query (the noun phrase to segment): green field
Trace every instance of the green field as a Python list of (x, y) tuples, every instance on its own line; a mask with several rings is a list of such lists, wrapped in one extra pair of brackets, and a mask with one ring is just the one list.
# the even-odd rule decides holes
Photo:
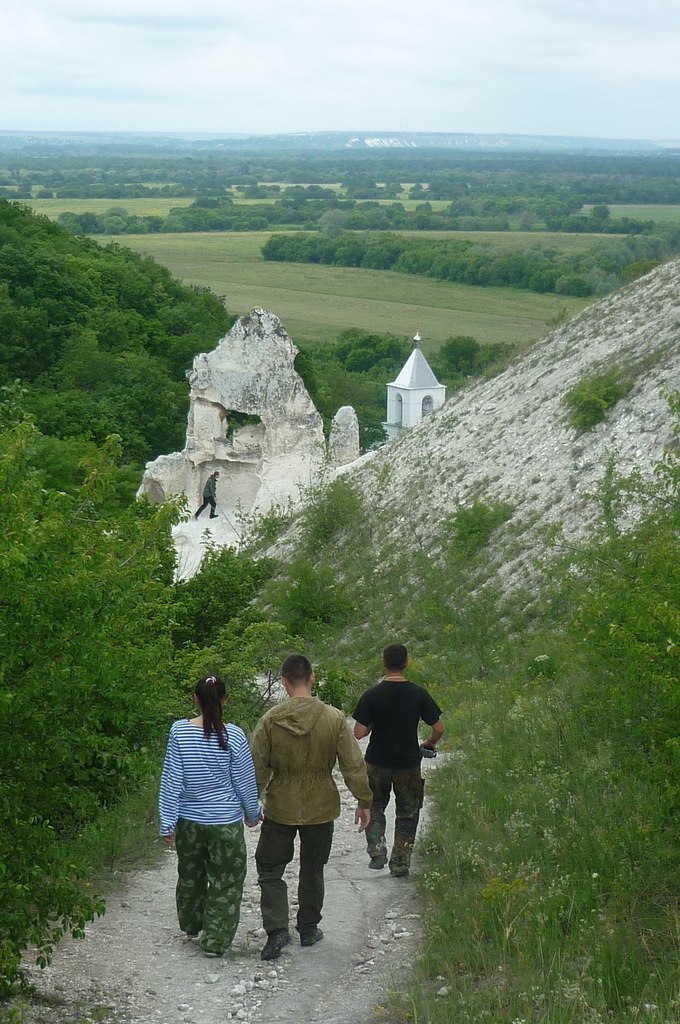
[(496, 342), (530, 344), (548, 332), (547, 322), (565, 310), (570, 317), (589, 303), (585, 300), (509, 289), (473, 287), (390, 272), (300, 264), (266, 262), (261, 259), (260, 248), (271, 232), (227, 233), (201, 233), (116, 236), (110, 239), (97, 235), (98, 242), (114, 241), (154, 258), (187, 284), (205, 286), (224, 297), (229, 311), (240, 316), (259, 306), (277, 314), (293, 340), (333, 340), (341, 330), (352, 327), (410, 338), (417, 331), (422, 335), (424, 351), (433, 351), (452, 335), (472, 335), (481, 343)]
[(660, 224), (680, 223), (680, 205), (648, 204), (633, 205), (629, 204), (611, 204), (609, 207), (612, 218), (628, 217), (640, 220), (653, 220)]
[(26, 200), (25, 204), (39, 214), (47, 216), (51, 219), (57, 219), (60, 214), (67, 212), (78, 214), (89, 212), (101, 214), (115, 207), (125, 209), (129, 214), (139, 216), (166, 216), (172, 208), (189, 206), (194, 202), (194, 198), (146, 198), (104, 199), (36, 199)]

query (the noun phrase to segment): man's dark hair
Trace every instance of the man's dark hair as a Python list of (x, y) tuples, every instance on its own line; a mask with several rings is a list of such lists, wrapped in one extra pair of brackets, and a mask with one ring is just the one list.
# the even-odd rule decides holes
[(286, 658), (281, 668), (281, 676), (286, 678), (295, 685), (308, 682), (311, 676), (313, 671), (311, 663), (307, 657), (301, 654), (292, 654)]
[(383, 663), (386, 669), (396, 671), (401, 671), (406, 667), (408, 656), (407, 648), (402, 644), (394, 643), (388, 645), (383, 649), (382, 656)]

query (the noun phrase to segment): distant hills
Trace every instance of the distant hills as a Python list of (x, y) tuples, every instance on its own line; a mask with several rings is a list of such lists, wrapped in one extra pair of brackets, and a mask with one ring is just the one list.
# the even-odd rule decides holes
[(435, 149), (467, 153), (492, 152), (545, 153), (662, 154), (680, 155), (680, 140), (655, 140), (590, 138), (573, 136), (521, 135), (507, 134), (407, 132), (374, 131), (370, 132), (319, 132), (265, 135), (188, 133), (0, 131), (0, 152), (23, 152), (27, 153), (112, 150), (139, 151), (224, 151), (247, 150), (304, 151)]

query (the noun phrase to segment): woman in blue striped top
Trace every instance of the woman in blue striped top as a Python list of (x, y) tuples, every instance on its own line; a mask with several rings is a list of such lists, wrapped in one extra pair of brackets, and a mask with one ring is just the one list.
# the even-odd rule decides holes
[(231, 944), (238, 925), (243, 887), (246, 873), (246, 852), (242, 821), (252, 828), (262, 820), (253, 763), (245, 733), (237, 726), (222, 720), (226, 686), (218, 676), (206, 676), (199, 681), (194, 692), (194, 700), (201, 712), (196, 718), (175, 721), (171, 726), (161, 780), (159, 801), (160, 833), (168, 845), (175, 844), (178, 860), (176, 902), (180, 929), (190, 936), (200, 936), (199, 945), (207, 955), (222, 955)]

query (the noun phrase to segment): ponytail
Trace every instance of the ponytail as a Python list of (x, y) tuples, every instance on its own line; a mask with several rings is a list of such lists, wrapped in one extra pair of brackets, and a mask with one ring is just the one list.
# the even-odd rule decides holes
[(216, 735), (218, 744), (222, 750), (227, 750), (227, 735), (222, 716), (223, 703), (226, 695), (225, 684), (219, 676), (212, 675), (202, 677), (196, 685), (194, 692), (200, 706), (203, 720), (203, 729), (205, 738), (209, 739), (212, 734)]

